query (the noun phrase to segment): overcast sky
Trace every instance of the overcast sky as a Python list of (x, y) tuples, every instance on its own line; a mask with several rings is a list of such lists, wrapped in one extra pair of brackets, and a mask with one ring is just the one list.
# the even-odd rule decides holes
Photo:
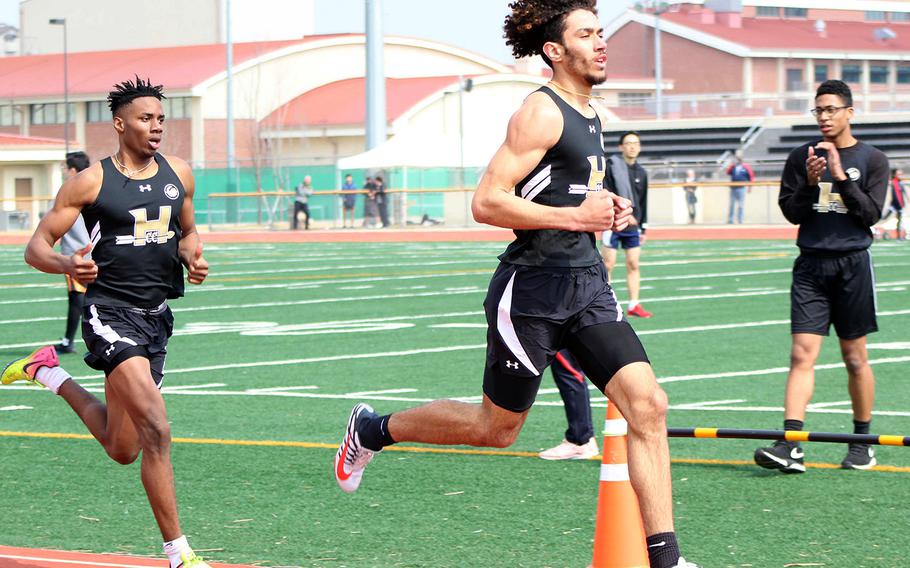
[[(508, 10), (508, 0), (383, 0), (384, 32), (390, 35), (402, 35), (430, 39), (480, 53), (505, 63), (511, 62), (511, 56), (502, 39), (502, 22)], [(364, 32), (365, 0), (315, 0), (316, 11), (315, 32), (320, 33)], [(634, 4), (635, 0), (598, 0), (599, 12), (602, 21), (606, 23), (622, 12), (626, 7)], [(19, 0), (0, 0), (0, 22), (19, 26)], [(231, 0), (235, 3), (255, 2), (257, 0)], [(128, 17), (129, 10), (123, 10), (124, 17)], [(62, 2), (79, 0), (58, 0)]]

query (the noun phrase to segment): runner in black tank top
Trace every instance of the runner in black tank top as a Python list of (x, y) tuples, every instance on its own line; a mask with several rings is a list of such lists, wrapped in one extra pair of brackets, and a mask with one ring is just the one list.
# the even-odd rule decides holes
[[(551, 98), (561, 113), (563, 121), (562, 133), (556, 144), (548, 149), (540, 163), (515, 186), (515, 195), (529, 201), (552, 207), (578, 207), (590, 191), (601, 191), (606, 170), (600, 119), (592, 107), (588, 107), (594, 117), (587, 117), (568, 104), (549, 87), (545, 86), (537, 90)], [(562, 267), (586, 267), (602, 262), (593, 232), (581, 232), (556, 229), (539, 229), (535, 230), (515, 230), (516, 238), (499, 258), (502, 262), (531, 266)]]
[(181, 181), (162, 155), (154, 154), (159, 171), (153, 177), (139, 180), (128, 178), (116, 168), (111, 158), (102, 159), (103, 181), (97, 199), (82, 211), (88, 228), (99, 273), (97, 278), (88, 289), (86, 301), (106, 305), (151, 308), (159, 306), (167, 299), (183, 296), (183, 268), (178, 257), (178, 244), (182, 234), (179, 215), (183, 205), (185, 190)]
[[(27, 247), (26, 261), (43, 272), (65, 273), (88, 286), (83, 316), (83, 338), (89, 351), (85, 358), (88, 365), (105, 372), (105, 403), (84, 389), (61, 366), (51, 345), (7, 366), (2, 375), (2, 384), (18, 380), (35, 380), (61, 396), (79, 416), (112, 459), (126, 465), (142, 454), (141, 477), (172, 568), (209, 568), (193, 552), (182, 532), (178, 518), (170, 453), (170, 430), (161, 392), (167, 343), (173, 328), (173, 318), (165, 300), (183, 295), (183, 266), (190, 283), (201, 284), (209, 270), (195, 226), (193, 202), (194, 184), (191, 170), (183, 160), (158, 154), (163, 134), (162, 89), (138, 78), (117, 85), (108, 97), (120, 146), (113, 156), (94, 164), (63, 184), (52, 208), (39, 224)], [(68, 257), (58, 254), (51, 247), (71, 226), (81, 211), (92, 242)]]
[(626, 228), (632, 212), (630, 202), (604, 189), (605, 162), (598, 116), (589, 104), (592, 87), (606, 79), (606, 47), (593, 0), (519, 0), (510, 4), (512, 12), (506, 19), (505, 34), (516, 58), (540, 54), (553, 69), (553, 81), (530, 95), (510, 120), (505, 142), (494, 155), (473, 197), (472, 208), (476, 221), (515, 230), (516, 238), (502, 255), (484, 303), (488, 326), (482, 405), (442, 400), (381, 417), (365, 404), (355, 405), (334, 461), (336, 481), (344, 492), (356, 491), (374, 453), (395, 442), (506, 447), (515, 441), (536, 395), (543, 372), (560, 349), (567, 348), (577, 358), (586, 376), (614, 402), (629, 422), (630, 472), (640, 503), (651, 568), (695, 568), (680, 557), (673, 526), (669, 452), (666, 435), (667, 397), (658, 384), (640, 342), (624, 317), (611, 288), (592, 233)]

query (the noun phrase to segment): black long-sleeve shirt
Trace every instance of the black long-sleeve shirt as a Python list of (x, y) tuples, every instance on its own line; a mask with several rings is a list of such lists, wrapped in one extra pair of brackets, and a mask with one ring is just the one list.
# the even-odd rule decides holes
[(782, 175), (778, 204), (787, 220), (799, 226), (797, 244), (803, 253), (828, 254), (864, 250), (870, 246), (873, 239), (870, 227), (880, 219), (887, 191), (890, 174), (887, 157), (879, 150), (858, 140), (854, 146), (838, 149), (843, 169), (849, 178), (844, 181), (835, 181), (826, 168), (818, 185), (808, 185), (806, 163), (809, 147), (817, 145), (816, 141), (796, 148), (790, 153)]
[[(628, 177), (632, 193), (633, 211), (633, 215), (637, 223), (644, 233), (647, 228), (648, 218), (647, 213), (648, 191), (648, 178), (646, 170), (637, 161), (631, 165), (627, 165)], [(604, 182), (606, 187), (615, 192), (616, 190), (616, 184), (613, 178), (613, 172), (608, 160)]]

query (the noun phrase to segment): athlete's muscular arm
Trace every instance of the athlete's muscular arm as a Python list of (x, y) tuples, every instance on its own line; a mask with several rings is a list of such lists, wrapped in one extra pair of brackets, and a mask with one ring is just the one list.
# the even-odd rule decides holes
[(563, 130), (562, 116), (554, 102), (543, 93), (532, 93), (510, 120), (505, 141), (493, 157), (473, 197), (472, 212), (478, 222), (513, 229), (558, 229), (589, 232), (607, 229), (613, 225), (614, 215), (612, 194), (606, 191), (590, 192), (579, 207), (554, 207), (542, 205), (514, 195), (513, 187), (530, 173), (543, 157), (548, 149), (557, 143)]
[(818, 187), (820, 172), (814, 155), (810, 154), (806, 160), (802, 159), (799, 151), (793, 150), (787, 160), (782, 175), (778, 202), (782, 213), (789, 222), (798, 225), (812, 212), (812, 205), (818, 198)]
[(185, 191), (185, 196), (180, 213), (180, 221), (182, 232), (181, 240), (178, 245), (178, 254), (182, 263), (186, 266), (188, 283), (201, 284), (208, 275), (208, 262), (202, 257), (203, 245), (195, 226), (195, 213), (193, 201), (195, 182), (191, 169), (185, 161), (174, 156), (167, 156), (166, 158), (183, 184)]
[(44, 216), (37, 227), (26, 248), (25, 259), (28, 264), (43, 272), (68, 274), (84, 284), (91, 284), (97, 277), (98, 269), (93, 260), (83, 258), (91, 249), (91, 243), (84, 243), (84, 247), (70, 256), (65, 256), (56, 252), (53, 246), (72, 226), (83, 208), (95, 201), (100, 190), (103, 176), (100, 163), (96, 163), (67, 181), (62, 185), (55, 199), (53, 207)]

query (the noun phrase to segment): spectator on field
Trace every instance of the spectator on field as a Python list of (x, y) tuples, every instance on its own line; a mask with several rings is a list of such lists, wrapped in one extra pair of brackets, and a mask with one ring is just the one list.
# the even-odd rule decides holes
[[(341, 189), (347, 193), (342, 196), (343, 227), (354, 227), (356, 196), (353, 192), (357, 190), (357, 188), (353, 182), (353, 177), (351, 174), (347, 174)], [(348, 217), (350, 217), (350, 225), (348, 222)]]
[(696, 171), (690, 168), (686, 173), (686, 178), (683, 187), (685, 192), (687, 209), (689, 220), (689, 224), (695, 224), (697, 197), (696, 192), (697, 188), (696, 177)]
[(379, 212), (376, 189), (376, 182), (372, 176), (367, 176), (363, 188), (367, 193), (364, 200), (364, 218), (363, 223), (364, 227), (373, 227), (377, 224), (379, 216)]
[[(728, 224), (733, 224), (735, 219), (737, 223), (743, 224), (745, 199), (746, 195), (751, 190), (746, 186), (733, 184), (730, 188), (730, 201), (728, 217)], [(733, 161), (727, 169), (727, 174), (729, 175), (732, 182), (750, 182), (754, 181), (754, 174), (752, 170), (748, 165), (744, 163), (741, 155), (738, 152)]]
[(304, 228), (308, 231), (310, 220), (310, 214), (308, 202), (309, 198), (313, 193), (312, 183), (310, 175), (306, 175), (303, 180), (295, 189), (295, 195), (294, 208), (291, 226), (291, 230), (297, 230), (299, 221), (298, 219), (299, 213), (303, 213), (305, 217)]

